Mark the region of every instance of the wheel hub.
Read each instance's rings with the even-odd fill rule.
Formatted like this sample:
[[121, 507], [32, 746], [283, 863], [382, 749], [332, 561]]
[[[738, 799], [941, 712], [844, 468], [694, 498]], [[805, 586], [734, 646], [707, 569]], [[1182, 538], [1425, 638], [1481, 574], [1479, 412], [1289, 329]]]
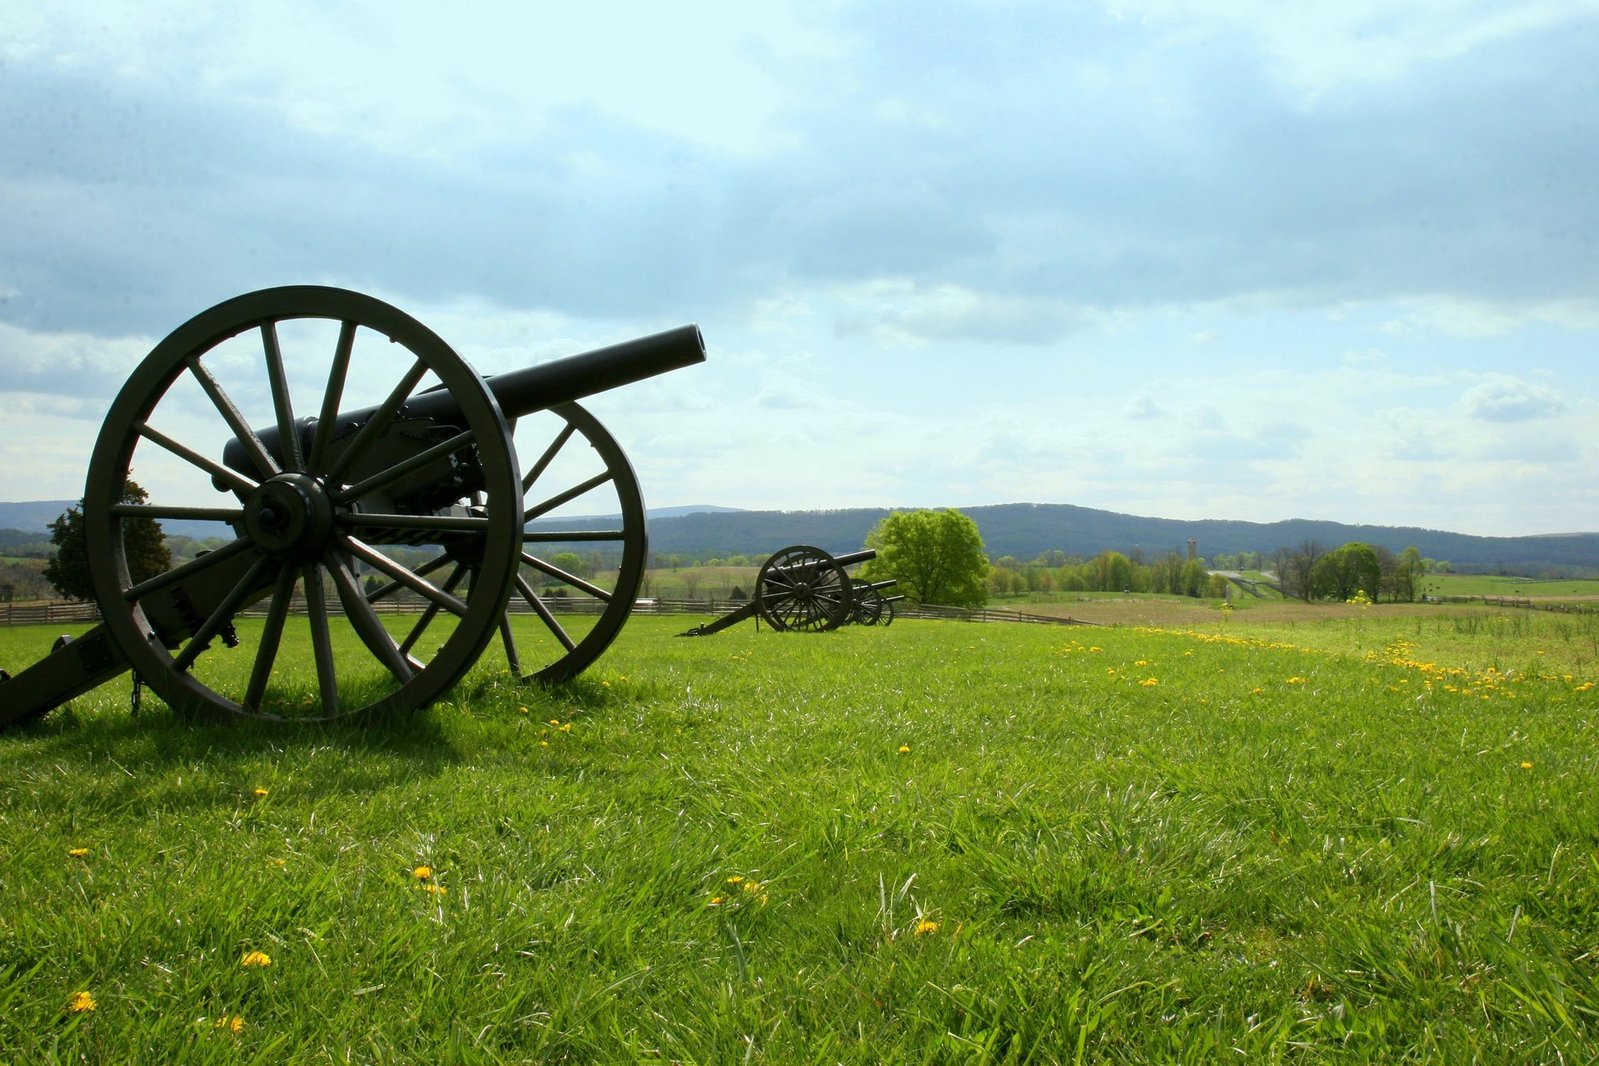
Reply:
[[291, 472], [278, 475], [261, 484], [244, 505], [245, 530], [261, 551], [281, 559], [296, 560], [311, 558], [321, 553], [332, 538], [334, 507], [325, 487], [317, 478], [305, 473]]

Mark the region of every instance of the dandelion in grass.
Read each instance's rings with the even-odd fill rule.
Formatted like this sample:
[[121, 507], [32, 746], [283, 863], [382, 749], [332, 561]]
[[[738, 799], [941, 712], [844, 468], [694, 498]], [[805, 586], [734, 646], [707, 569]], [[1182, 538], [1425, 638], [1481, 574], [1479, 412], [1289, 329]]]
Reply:
[[1522, 769], [1527, 770], [1532, 769], [1534, 764], [1529, 761], [1524, 761], [1520, 764]]
[[242, 1033], [244, 1026], [244, 1019], [238, 1015], [229, 1016], [225, 1015], [215, 1019], [214, 1027], [219, 1030], [224, 1030], [236, 1035]]
[[708, 900], [706, 906], [710, 908], [720, 907], [725, 901], [723, 896], [717, 895]]
[[1153, 687], [1159, 684], [1158, 678], [1151, 677], [1140, 682], [1140, 685], [1144, 687]]
[[901, 754], [907, 754], [911, 752], [910, 746], [906, 744], [901, 744], [897, 750]]
[[257, 797], [265, 797], [269, 795], [269, 790], [263, 787], [258, 787], [253, 790], [253, 794]]
[[241, 959], [241, 966], [245, 968], [265, 968], [272, 965], [272, 960], [270, 956], [262, 951], [253, 950], [245, 953]]
[[529, 714], [529, 708], [525, 706], [519, 706], [519, 713], [525, 715]]
[[68, 1012], [73, 1013], [91, 1012], [97, 1009], [97, 1004], [90, 991], [84, 990], [74, 993], [68, 1004]]
[[433, 883], [422, 883], [417, 886], [422, 890], [431, 894], [441, 896], [446, 894], [447, 890], [444, 886]]
[[914, 936], [919, 937], [933, 934], [937, 932], [939, 928], [939, 923], [926, 918], [922, 918], [917, 921], [913, 931]]
[[418, 865], [412, 872], [412, 877], [419, 881], [427, 881], [433, 879], [434, 871], [429, 865]]
[[67, 855], [74, 858], [86, 858], [90, 853], [90, 849], [85, 847], [74, 847], [67, 849]]

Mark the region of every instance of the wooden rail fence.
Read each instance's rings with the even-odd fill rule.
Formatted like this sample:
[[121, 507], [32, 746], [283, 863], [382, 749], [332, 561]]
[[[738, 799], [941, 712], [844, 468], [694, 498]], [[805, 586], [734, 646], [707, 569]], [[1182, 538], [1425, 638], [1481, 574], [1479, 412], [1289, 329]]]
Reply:
[[[0, 626], [50, 625], [97, 623], [100, 619], [97, 605], [92, 602], [68, 602], [64, 603], [0, 603]], [[973, 609], [924, 605], [913, 607], [897, 604], [895, 617], [980, 622], [1012, 622], [1036, 624], [1079, 625], [1093, 624], [1070, 618], [997, 609]], [[652, 598], [638, 600], [632, 613], [642, 615], [723, 614], [744, 606], [744, 601], [724, 600], [678, 600]], [[604, 604], [588, 597], [551, 597], [545, 601], [556, 614], [598, 614]], [[425, 604], [419, 599], [401, 599], [397, 597], [372, 605], [381, 614], [406, 614], [419, 612]], [[264, 602], [241, 610], [242, 617], [264, 617], [267, 609]], [[519, 598], [513, 598], [509, 606], [512, 613], [532, 613], [531, 608]], [[297, 600], [291, 608], [291, 613], [304, 613], [303, 601]], [[337, 614], [336, 599], [328, 605]]]

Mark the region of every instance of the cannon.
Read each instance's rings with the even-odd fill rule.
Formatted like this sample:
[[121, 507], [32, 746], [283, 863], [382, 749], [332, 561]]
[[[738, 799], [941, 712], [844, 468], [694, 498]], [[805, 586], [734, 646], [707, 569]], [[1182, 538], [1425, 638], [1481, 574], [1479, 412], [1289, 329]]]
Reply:
[[762, 566], [756, 579], [755, 593], [746, 604], [711, 621], [677, 635], [705, 637], [752, 618], [765, 619], [775, 631], [825, 632], [846, 624], [888, 624], [893, 618], [892, 602], [904, 597], [885, 597], [882, 591], [897, 584], [894, 580], [867, 582], [851, 578], [845, 568], [877, 557], [873, 548], [835, 557], [816, 547], [797, 544], [774, 553]]
[[[522, 680], [561, 681], [575, 676], [610, 646], [632, 609], [647, 557], [645, 513], [636, 477], [618, 444], [577, 399], [704, 361], [703, 339], [692, 325], [484, 379], [436, 334], [392, 305], [355, 291], [321, 286], [288, 286], [247, 293], [204, 311], [173, 331], [140, 362], [114, 400], [92, 451], [81, 514], [99, 625], [0, 684], [0, 726], [39, 715], [129, 670], [181, 714], [318, 720], [408, 710], [428, 705], [454, 686], [498, 635], [510, 672]], [[210, 550], [150, 572], [125, 536], [150, 520], [197, 529]], [[589, 579], [565, 557], [585, 550], [615, 570], [614, 580]], [[591, 610], [558, 618], [552, 604], [576, 598]], [[532, 440], [534, 457], [523, 467], [517, 445]], [[237, 625], [246, 610], [262, 617], [259, 625]], [[336, 645], [364, 649], [365, 655], [334, 654]], [[144, 498], [129, 488], [136, 467]]]

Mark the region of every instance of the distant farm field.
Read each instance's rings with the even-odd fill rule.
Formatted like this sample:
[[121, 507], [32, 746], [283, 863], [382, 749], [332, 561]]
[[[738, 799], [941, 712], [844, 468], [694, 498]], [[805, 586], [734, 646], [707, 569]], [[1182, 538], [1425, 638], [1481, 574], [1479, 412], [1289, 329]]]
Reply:
[[[0, 1046], [14, 1062], [1208, 1062], [1587, 1062], [1599, 1045], [1599, 630], [1592, 617], [1432, 606], [1229, 611], [1203, 604], [1160, 625], [1050, 626], [911, 621], [816, 635], [743, 627], [710, 638], [676, 639], [695, 618], [634, 618], [612, 651], [575, 684], [549, 691], [511, 685], [489, 656], [450, 700], [386, 727], [185, 726], [156, 705], [130, 717], [126, 678], [0, 741]], [[0, 629], [0, 663], [13, 669], [39, 656], [54, 633]]]

